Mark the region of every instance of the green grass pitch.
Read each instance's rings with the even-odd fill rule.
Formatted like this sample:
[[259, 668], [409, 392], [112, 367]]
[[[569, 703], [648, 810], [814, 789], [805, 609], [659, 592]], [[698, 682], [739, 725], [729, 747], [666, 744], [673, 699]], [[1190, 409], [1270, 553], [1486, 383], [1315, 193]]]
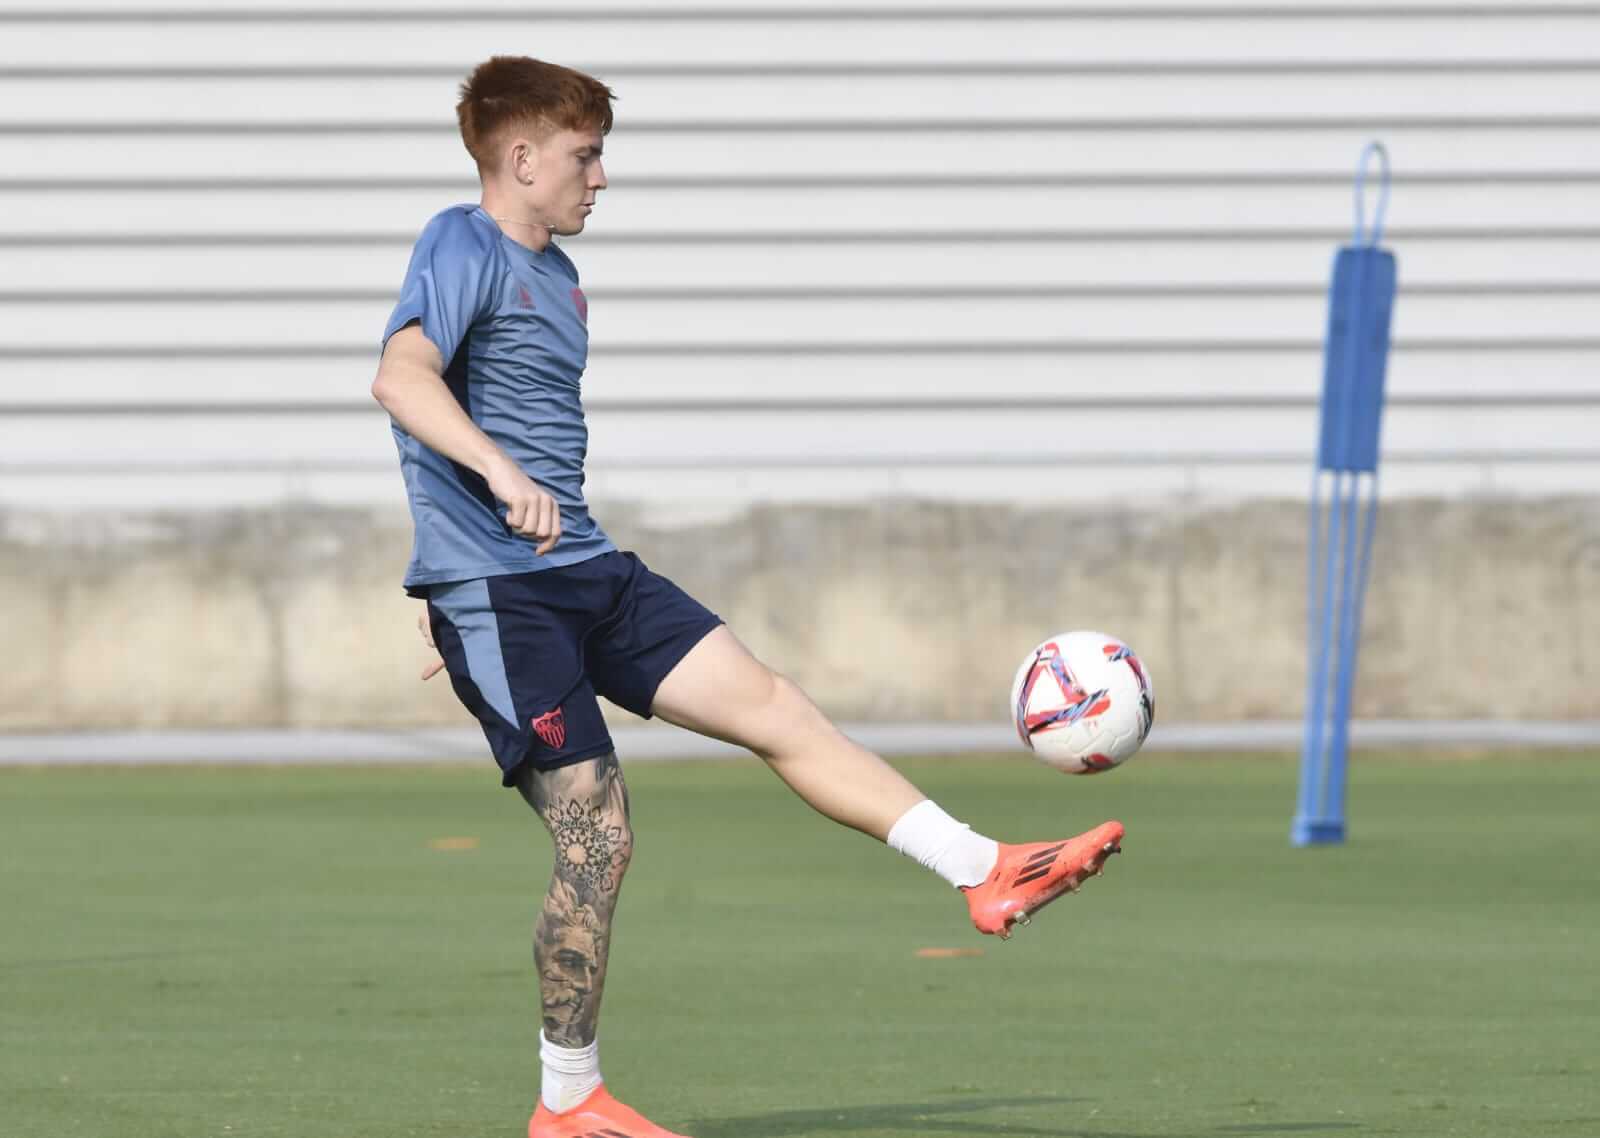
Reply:
[[[1600, 762], [1592, 756], [1358, 760], [1352, 769], [1351, 840], [1345, 848], [1294, 850], [1286, 844], [1296, 776], [1290, 760], [1148, 757], [1108, 777], [1066, 780], [1022, 759], [908, 761], [908, 773], [951, 811], [1003, 840], [1041, 840], [1120, 816], [1129, 835], [1106, 875], [1004, 944], [972, 932], [958, 895], [907, 861], [812, 815], [757, 763], [626, 764], [639, 843], [622, 902], [601, 1031], [603, 1068], [615, 1093], [670, 1127], [703, 1138], [902, 1138], [909, 1135], [1025, 1135], [1070, 1138], [1260, 1135], [1528, 1138], [1600, 1136]], [[11, 1138], [444, 1138], [517, 1138], [536, 1095], [534, 987], [529, 932], [551, 859], [543, 831], [487, 766], [0, 771], [0, 1132]], [[983, 955], [925, 960], [920, 948], [982, 948]]]

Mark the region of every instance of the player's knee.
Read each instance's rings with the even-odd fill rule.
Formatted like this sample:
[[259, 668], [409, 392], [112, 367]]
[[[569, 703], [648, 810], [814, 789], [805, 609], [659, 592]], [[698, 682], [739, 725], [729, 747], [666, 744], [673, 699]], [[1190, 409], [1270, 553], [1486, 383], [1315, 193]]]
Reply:
[[631, 863], [634, 847], [634, 834], [629, 819], [625, 813], [611, 820], [610, 832], [614, 837], [612, 844], [612, 864], [619, 878], [627, 869]]
[[768, 695], [768, 706], [780, 714], [793, 715], [810, 706], [810, 701], [801, 687], [794, 681], [784, 674], [773, 671], [770, 674], [770, 689]]
[[575, 810], [553, 815], [550, 821], [550, 832], [554, 849], [556, 878], [579, 879], [601, 899], [614, 898], [633, 859], [634, 833], [626, 812], [589, 804], [581, 805], [574, 799]]
[[825, 726], [826, 721], [810, 698], [796, 682], [781, 673], [769, 671], [767, 686], [758, 716], [761, 727], [753, 750], [766, 760], [780, 756], [814, 731]]

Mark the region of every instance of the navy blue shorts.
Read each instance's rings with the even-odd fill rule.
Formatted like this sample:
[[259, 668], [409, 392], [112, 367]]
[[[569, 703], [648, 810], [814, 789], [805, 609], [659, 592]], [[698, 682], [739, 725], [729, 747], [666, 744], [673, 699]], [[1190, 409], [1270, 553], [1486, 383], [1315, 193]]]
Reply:
[[597, 695], [648, 719], [658, 686], [691, 648], [723, 622], [668, 579], [653, 573], [632, 553], [610, 552], [575, 564], [540, 571], [435, 585], [428, 588], [428, 612], [434, 640], [444, 660], [456, 695], [481, 724], [508, 787], [524, 762], [548, 771], [610, 752], [614, 747], [597, 702]]

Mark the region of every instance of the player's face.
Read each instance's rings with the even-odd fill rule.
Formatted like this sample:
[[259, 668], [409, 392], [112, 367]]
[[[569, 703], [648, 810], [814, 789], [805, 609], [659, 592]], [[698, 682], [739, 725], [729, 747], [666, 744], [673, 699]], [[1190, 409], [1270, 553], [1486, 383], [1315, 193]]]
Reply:
[[580, 234], [595, 205], [598, 193], [608, 186], [602, 160], [604, 136], [597, 130], [561, 130], [534, 146], [527, 159], [533, 182], [522, 187], [532, 216], [545, 220], [563, 235]]

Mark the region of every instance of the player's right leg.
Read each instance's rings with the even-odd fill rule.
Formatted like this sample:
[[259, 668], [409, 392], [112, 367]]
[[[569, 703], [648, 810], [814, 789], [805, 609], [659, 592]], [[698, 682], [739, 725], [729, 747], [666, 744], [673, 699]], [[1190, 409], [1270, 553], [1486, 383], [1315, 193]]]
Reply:
[[1008, 938], [1014, 925], [1027, 924], [1032, 915], [1102, 871], [1105, 861], [1121, 847], [1122, 825], [1112, 821], [1071, 839], [1009, 846], [981, 836], [944, 812], [883, 759], [845, 736], [794, 682], [769, 670], [723, 626], [705, 635], [659, 683], [650, 710], [672, 723], [749, 748], [761, 757], [797, 794], [826, 816], [870, 834], [942, 876], [965, 893], [971, 919], [980, 932]]

